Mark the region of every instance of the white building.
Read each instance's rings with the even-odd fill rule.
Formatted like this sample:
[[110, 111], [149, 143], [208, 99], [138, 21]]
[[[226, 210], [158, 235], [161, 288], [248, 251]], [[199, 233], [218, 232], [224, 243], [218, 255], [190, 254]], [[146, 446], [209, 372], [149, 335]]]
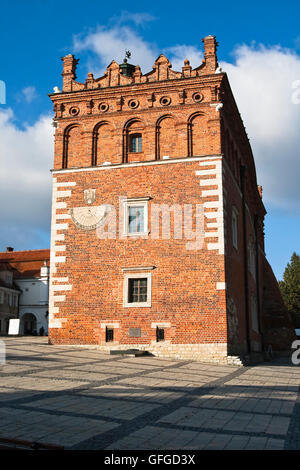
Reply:
[[50, 254], [49, 250], [14, 251], [10, 248], [4, 253], [0, 253], [0, 263], [6, 263], [12, 268], [14, 283], [20, 291], [18, 306], [18, 317], [20, 320], [19, 334], [23, 335], [38, 334], [48, 334], [48, 303], [49, 281], [49, 260]]
[[18, 286], [14, 282], [13, 274], [13, 270], [8, 263], [0, 262], [0, 335], [7, 334], [9, 329], [9, 324], [10, 320], [18, 318], [18, 308], [20, 292]]

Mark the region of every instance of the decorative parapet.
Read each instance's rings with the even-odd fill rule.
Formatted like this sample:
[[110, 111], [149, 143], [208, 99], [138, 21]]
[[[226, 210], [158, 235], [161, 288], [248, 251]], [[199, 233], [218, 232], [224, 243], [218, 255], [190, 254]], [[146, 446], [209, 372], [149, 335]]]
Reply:
[[143, 75], [139, 65], [135, 65], [125, 63], [119, 64], [113, 60], [106, 69], [103, 76], [95, 79], [90, 71], [84, 83], [76, 82], [76, 67], [79, 60], [70, 54], [62, 58], [63, 64], [63, 92], [69, 92], [90, 89], [104, 88], [141, 83], [179, 79], [189, 77], [193, 77], [215, 73], [218, 67], [217, 56], [217, 44], [215, 36], [207, 36], [202, 40], [204, 44], [204, 58], [201, 65], [193, 70], [187, 58], [184, 62], [181, 72], [172, 70], [172, 64], [164, 54], [161, 54], [156, 60], [153, 66], [153, 70]]

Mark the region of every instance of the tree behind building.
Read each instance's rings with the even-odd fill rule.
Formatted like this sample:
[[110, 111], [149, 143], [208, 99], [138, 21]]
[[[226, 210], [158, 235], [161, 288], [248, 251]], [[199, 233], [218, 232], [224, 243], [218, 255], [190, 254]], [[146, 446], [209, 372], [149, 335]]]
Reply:
[[283, 280], [278, 282], [284, 299], [285, 304], [293, 320], [295, 327], [300, 328], [300, 256], [294, 252], [289, 263], [287, 265], [283, 275]]

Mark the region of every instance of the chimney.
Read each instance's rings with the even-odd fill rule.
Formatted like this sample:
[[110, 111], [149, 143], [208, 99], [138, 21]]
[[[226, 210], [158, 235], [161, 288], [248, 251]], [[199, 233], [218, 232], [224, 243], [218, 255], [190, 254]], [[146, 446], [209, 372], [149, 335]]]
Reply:
[[216, 41], [216, 37], [211, 35], [209, 35], [202, 39], [202, 41], [204, 44], [204, 53], [205, 67], [209, 73], [214, 73], [218, 66], [217, 58], [217, 54], [216, 53], [218, 44]]
[[6, 248], [6, 252], [13, 252], [14, 250], [14, 248], [9, 246], [7, 247]]
[[45, 259], [44, 262], [40, 269], [40, 277], [43, 278], [48, 278], [49, 276], [49, 267], [47, 266], [47, 262]]
[[60, 58], [63, 62], [63, 74], [62, 72], [63, 80], [63, 91], [72, 91], [72, 81], [76, 79], [76, 67], [79, 61], [79, 59], [75, 59], [74, 55], [70, 54], [69, 54], [64, 57]]

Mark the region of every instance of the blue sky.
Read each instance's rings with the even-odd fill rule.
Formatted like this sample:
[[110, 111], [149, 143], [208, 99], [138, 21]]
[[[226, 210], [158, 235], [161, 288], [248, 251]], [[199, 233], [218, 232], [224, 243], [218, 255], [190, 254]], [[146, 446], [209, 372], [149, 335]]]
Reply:
[[[132, 62], [140, 61], [144, 73], [151, 69], [151, 60], [163, 51], [176, 67], [188, 54], [194, 68], [200, 63], [202, 51], [202, 37], [211, 34], [216, 35], [219, 44], [218, 57], [228, 75], [243, 119], [249, 135], [258, 169], [258, 181], [264, 187], [264, 200], [268, 214], [265, 221], [266, 253], [277, 277], [281, 279], [284, 268], [294, 251], [300, 252], [299, 234], [300, 223], [299, 196], [299, 152], [300, 104], [291, 103], [292, 83], [300, 79], [300, 59], [299, 4], [290, 1], [287, 8], [273, 2], [190, 2], [186, 4], [178, 2], [102, 2], [92, 0], [55, 2], [46, 0], [2, 2], [0, 21], [1, 56], [0, 79], [5, 81], [7, 89], [6, 105], [0, 105], [0, 169], [1, 230], [0, 237], [0, 251], [10, 244], [19, 250], [49, 247], [50, 202], [49, 193], [51, 158], [52, 147], [46, 144], [53, 133], [49, 127], [49, 120], [52, 115], [52, 105], [48, 97], [55, 85], [61, 86], [62, 56], [73, 52], [80, 60], [78, 68], [78, 81], [84, 81], [89, 70], [100, 73], [112, 59], [122, 60], [125, 47], [132, 49]], [[34, 163], [35, 177], [29, 177], [29, 171]], [[17, 173], [10, 183], [9, 176], [12, 169]]]

